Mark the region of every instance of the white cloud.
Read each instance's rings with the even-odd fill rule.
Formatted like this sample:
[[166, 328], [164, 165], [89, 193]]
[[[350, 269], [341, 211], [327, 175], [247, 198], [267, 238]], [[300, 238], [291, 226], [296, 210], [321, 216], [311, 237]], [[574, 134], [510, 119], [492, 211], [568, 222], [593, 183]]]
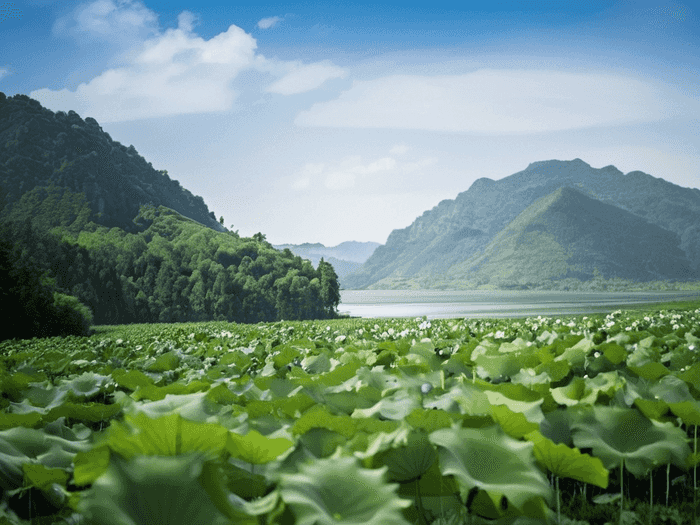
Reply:
[[219, 111], [230, 109], [236, 96], [230, 82], [243, 70], [253, 63], [256, 44], [253, 38], [238, 27], [233, 25], [226, 31], [206, 41], [188, 31], [191, 19], [181, 16], [179, 29], [170, 29], [158, 37], [147, 41], [128, 66], [108, 70], [89, 82], [80, 84], [75, 91], [42, 89], [31, 92], [30, 96], [55, 110], [73, 109], [81, 114], [92, 116], [102, 123], [125, 121], [179, 114]]
[[409, 150], [408, 146], [401, 144], [396, 144], [390, 151], [391, 154], [396, 155], [402, 155], [408, 152]]
[[71, 14], [56, 20], [53, 29], [54, 34], [68, 34], [79, 39], [84, 37], [117, 42], [133, 42], [158, 33], [158, 16], [141, 2], [132, 0], [97, 0], [90, 3], [80, 4]]
[[364, 161], [361, 156], [348, 156], [335, 163], [308, 163], [303, 166], [296, 179], [292, 180], [291, 187], [296, 190], [322, 186], [332, 191], [348, 190], [363, 185], [373, 190], [376, 188], [378, 182], [386, 176], [402, 176], [428, 167], [438, 161], [434, 158], [423, 158], [416, 161], [401, 162], [390, 156], [386, 156], [370, 161]]
[[280, 77], [267, 91], [285, 94], [302, 93], [316, 88], [328, 79], [346, 75], [345, 71], [327, 61], [304, 65], [297, 61], [291, 62], [269, 60], [255, 53], [257, 45], [255, 39], [237, 26], [231, 25], [228, 30], [206, 40], [192, 32], [198, 17], [189, 11], [182, 11], [178, 17], [178, 27], [161, 32], [158, 25], [158, 16], [136, 0], [97, 0], [88, 4], [82, 4], [55, 25], [56, 31], [74, 36], [80, 40], [82, 35], [99, 38], [114, 45], [119, 57], [118, 65], [79, 85], [72, 91], [68, 89], [54, 90], [45, 88], [33, 91], [29, 95], [53, 110], [74, 110], [83, 115], [91, 116], [102, 123], [128, 121], [173, 115], [226, 111], [231, 109], [238, 94], [232, 83], [243, 70], [254, 70]]
[[347, 73], [344, 69], [334, 65], [330, 61], [327, 60], [305, 65], [297, 62], [293, 63], [285, 63], [284, 67], [288, 72], [274, 83], [267, 87], [266, 91], [268, 92], [286, 95], [296, 94], [305, 92], [315, 89], [320, 86], [329, 79], [346, 77]]
[[296, 124], [307, 126], [414, 129], [435, 131], [515, 134], [542, 132], [642, 121], [659, 120], [690, 109], [698, 111], [698, 103], [671, 90], [636, 79], [606, 74], [519, 70], [480, 70], [469, 74], [430, 76], [406, 75], [391, 75], [368, 81], [357, 81], [336, 100], [314, 104], [308, 111], [302, 111], [296, 118]]
[[262, 29], [268, 29], [273, 27], [283, 20], [283, 19], [277, 16], [272, 17], [264, 18], [259, 21], [256, 26]]

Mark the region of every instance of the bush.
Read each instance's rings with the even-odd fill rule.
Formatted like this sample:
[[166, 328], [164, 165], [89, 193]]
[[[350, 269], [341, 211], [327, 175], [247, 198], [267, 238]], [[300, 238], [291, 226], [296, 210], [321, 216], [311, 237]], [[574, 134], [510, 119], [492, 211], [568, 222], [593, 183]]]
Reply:
[[64, 294], [58, 292], [54, 292], [54, 307], [56, 312], [54, 320], [55, 329], [53, 330], [53, 334], [62, 336], [71, 335], [89, 335], [91, 326], [93, 321], [93, 315], [89, 308], [80, 302], [76, 297]]

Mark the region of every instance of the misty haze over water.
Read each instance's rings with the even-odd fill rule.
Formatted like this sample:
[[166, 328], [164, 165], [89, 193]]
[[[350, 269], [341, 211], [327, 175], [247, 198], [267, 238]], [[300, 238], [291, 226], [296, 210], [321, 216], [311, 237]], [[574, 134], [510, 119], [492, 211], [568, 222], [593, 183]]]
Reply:
[[338, 309], [341, 314], [366, 318], [409, 317], [443, 318], [480, 317], [509, 318], [536, 316], [558, 316], [605, 312], [614, 307], [646, 303], [693, 300], [700, 301], [700, 291], [628, 292], [578, 292], [556, 291], [488, 291], [482, 290], [462, 291], [410, 290], [341, 290], [341, 301]]

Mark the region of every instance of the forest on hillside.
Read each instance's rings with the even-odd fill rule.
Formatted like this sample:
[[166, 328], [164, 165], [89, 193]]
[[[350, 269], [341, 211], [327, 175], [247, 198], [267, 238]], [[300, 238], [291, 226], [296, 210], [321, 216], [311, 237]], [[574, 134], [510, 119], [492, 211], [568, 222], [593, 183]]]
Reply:
[[252, 322], [328, 318], [336, 317], [340, 298], [338, 278], [333, 266], [324, 260], [315, 267], [289, 250], [275, 250], [261, 232], [248, 239], [226, 230], [202, 200], [185, 189], [164, 170], [155, 170], [132, 146], [128, 148], [111, 139], [93, 118], [82, 118], [74, 112], [52, 112], [25, 95], [7, 97], [0, 92], [0, 263], [0, 293], [5, 322], [0, 339], [88, 333], [92, 324], [210, 321]]
[[[70, 333], [84, 333], [89, 323], [106, 324], [219, 320], [251, 322], [335, 317], [340, 296], [337, 277], [332, 266], [324, 261], [317, 268], [287, 250], [280, 252], [274, 249], [260, 232], [252, 238], [241, 238], [235, 233], [216, 232], [165, 207], [143, 206], [134, 223], [143, 231], [134, 234], [84, 221], [91, 211], [81, 197], [64, 189], [44, 188], [46, 195], [33, 220], [19, 205], [4, 213], [2, 228], [2, 277], [3, 309], [12, 321], [4, 328], [3, 338], [41, 336]], [[48, 321], [54, 314], [54, 294], [82, 312], [74, 323]], [[40, 213], [42, 208], [54, 211], [52, 218]]]

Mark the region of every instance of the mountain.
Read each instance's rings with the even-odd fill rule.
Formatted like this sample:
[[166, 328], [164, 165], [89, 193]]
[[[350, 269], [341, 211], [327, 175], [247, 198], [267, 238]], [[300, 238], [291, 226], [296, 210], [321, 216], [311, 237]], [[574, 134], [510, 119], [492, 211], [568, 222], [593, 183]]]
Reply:
[[248, 239], [224, 229], [202, 201], [144, 160], [131, 145], [128, 149], [111, 139], [92, 118], [81, 119], [76, 113], [53, 113], [23, 94], [7, 98], [0, 92], [0, 291], [4, 316], [11, 320], [0, 328], [0, 339], [85, 333], [91, 324], [212, 321], [255, 322], [336, 317], [340, 294], [337, 276], [329, 263], [317, 267], [288, 251], [276, 251], [261, 232]]
[[346, 241], [336, 246], [328, 247], [320, 243], [306, 243], [298, 245], [288, 244], [278, 245], [274, 245], [275, 248], [281, 250], [288, 249], [296, 255], [311, 261], [314, 266], [317, 266], [321, 258], [333, 266], [337, 274], [342, 286], [344, 277], [350, 273], [358, 270], [362, 265], [372, 254], [380, 244], [373, 242], [368, 242]]
[[226, 231], [200, 197], [194, 195], [168, 176], [167, 171], [157, 171], [131, 146], [127, 147], [115, 141], [90, 117], [83, 119], [73, 111], [55, 113], [41, 106], [39, 102], [21, 94], [10, 97], [0, 94], [0, 183], [7, 193], [7, 201], [17, 204], [22, 196], [33, 190], [45, 197], [43, 188], [50, 186], [66, 189], [73, 193], [83, 193], [93, 213], [91, 220], [103, 226], [121, 228], [127, 231], [136, 231], [137, 226], [132, 222], [142, 204], [164, 206], [217, 231]]
[[550, 280], [571, 278], [587, 281], [599, 274], [605, 279], [620, 278], [638, 282], [696, 276], [680, 246], [678, 236], [622, 209], [593, 199], [572, 188], [562, 187], [551, 194], [535, 201], [493, 239], [482, 253], [450, 268], [446, 276], [447, 281], [459, 280], [474, 287], [489, 285], [497, 287], [508, 286], [526, 286]]
[[[684, 188], [638, 171], [625, 175], [612, 165], [597, 170], [578, 158], [571, 161], [552, 160], [532, 163], [525, 170], [497, 181], [485, 178], [476, 180], [470, 188], [452, 200], [445, 200], [418, 218], [408, 228], [392, 231], [385, 245], [379, 247], [358, 271], [345, 277], [345, 288], [384, 287], [392, 288], [415, 287], [436, 287], [465, 288], [464, 279], [470, 276], [466, 271], [477, 258], [493, 251], [505, 239], [496, 237], [537, 200], [552, 194], [560, 188], [571, 188], [589, 198], [615, 207], [668, 232], [667, 236], [675, 241], [685, 257], [683, 264], [676, 267], [680, 273], [667, 273], [655, 271], [637, 272], [636, 276], [646, 279], [654, 275], [664, 275], [663, 279], [679, 279], [695, 278], [700, 265], [700, 190]], [[535, 273], [529, 278], [520, 277], [511, 282], [495, 279], [502, 286], [516, 285], [524, 279], [533, 284], [543, 275]], [[622, 277], [620, 272], [607, 271], [624, 266], [606, 258], [605, 270], [609, 276]], [[567, 241], [562, 247], [569, 251], [571, 241]], [[482, 270], [481, 281], [486, 277], [486, 270]], [[689, 268], [691, 275], [684, 273], [683, 268]], [[582, 236], [585, 227], [576, 231]], [[572, 199], [571, 194], [558, 197]], [[580, 277], [588, 276], [587, 269]], [[596, 268], [602, 274], [604, 268]]]

